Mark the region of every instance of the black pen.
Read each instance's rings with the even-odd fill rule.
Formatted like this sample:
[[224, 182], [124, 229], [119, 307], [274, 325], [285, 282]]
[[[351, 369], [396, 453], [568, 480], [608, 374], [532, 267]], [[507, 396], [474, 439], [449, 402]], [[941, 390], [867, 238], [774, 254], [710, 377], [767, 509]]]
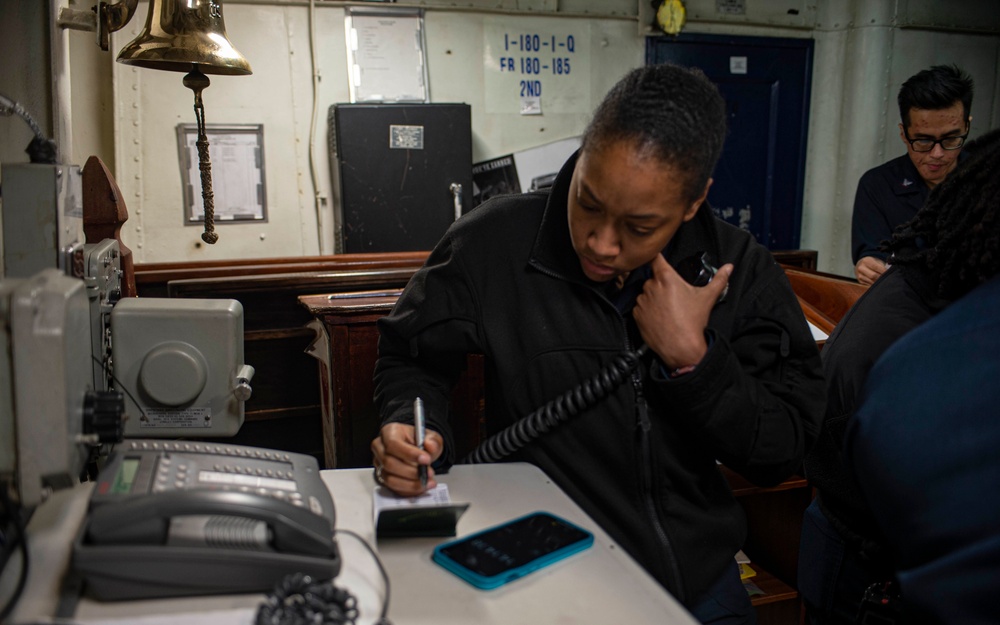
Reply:
[[[423, 403], [421, 398], [417, 397], [414, 401], [414, 421], [416, 444], [421, 450], [424, 450], [425, 434], [425, 419]], [[422, 487], [426, 488], [428, 479], [428, 472], [427, 465], [420, 464], [418, 467], [418, 474]]]

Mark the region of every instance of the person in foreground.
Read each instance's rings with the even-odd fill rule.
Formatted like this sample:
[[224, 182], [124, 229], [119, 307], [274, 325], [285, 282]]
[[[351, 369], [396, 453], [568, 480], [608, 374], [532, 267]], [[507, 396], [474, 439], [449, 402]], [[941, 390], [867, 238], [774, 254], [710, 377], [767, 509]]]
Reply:
[[890, 239], [896, 227], [912, 219], [927, 200], [930, 191], [944, 180], [956, 167], [960, 159], [962, 148], [970, 130], [974, 84], [970, 76], [954, 65], [939, 65], [919, 72], [903, 83], [897, 97], [901, 121], [899, 125], [900, 137], [906, 147], [907, 153], [866, 172], [859, 181], [852, 217], [852, 253], [856, 277], [861, 285], [871, 285], [885, 270], [887, 256], [881, 248], [883, 242]]
[[1000, 480], [1000, 421], [996, 418], [1000, 399], [1000, 319], [1000, 278], [996, 276], [896, 343], [872, 369], [865, 399], [847, 431], [845, 454], [893, 554], [902, 598], [903, 615], [906, 624], [981, 624], [997, 622], [997, 590], [1000, 586], [1000, 499], [994, 492]]
[[925, 207], [896, 233], [885, 249], [891, 258], [891, 267], [855, 304], [835, 328], [821, 354], [829, 391], [826, 420], [818, 444], [807, 454], [804, 464], [806, 477], [819, 493], [805, 513], [800, 544], [798, 588], [804, 599], [810, 624], [855, 624], [867, 589], [893, 580], [894, 567], [889, 548], [843, 461], [843, 437], [860, 401], [863, 386], [873, 364], [897, 340], [1000, 271], [1000, 222], [995, 192], [1000, 175], [1000, 130], [994, 130], [967, 144], [968, 158], [932, 193]]
[[[817, 348], [783, 271], [750, 234], [716, 219], [705, 200], [725, 136], [725, 105], [716, 87], [698, 70], [658, 64], [630, 71], [606, 96], [584, 134], [580, 150], [562, 167], [551, 190], [492, 199], [456, 222], [406, 288], [391, 314], [379, 322], [379, 357], [375, 371], [375, 400], [384, 424], [371, 446], [379, 482], [401, 495], [419, 494], [418, 465], [431, 465], [429, 487], [436, 485], [435, 475], [457, 460], [448, 422], [449, 394], [470, 351], [486, 355], [486, 429], [495, 433], [602, 369], [626, 350], [649, 346], [634, 373], [606, 398], [508, 457], [537, 465], [676, 598], [704, 623], [753, 623], [755, 616], [733, 558], [746, 537], [746, 521], [716, 460], [761, 485], [777, 484], [797, 470], [804, 454], [817, 436], [826, 397]], [[710, 252], [721, 266], [713, 281], [701, 288], [688, 284], [672, 266], [695, 252]], [[430, 431], [424, 452], [414, 445], [411, 408], [417, 395], [423, 399]]]

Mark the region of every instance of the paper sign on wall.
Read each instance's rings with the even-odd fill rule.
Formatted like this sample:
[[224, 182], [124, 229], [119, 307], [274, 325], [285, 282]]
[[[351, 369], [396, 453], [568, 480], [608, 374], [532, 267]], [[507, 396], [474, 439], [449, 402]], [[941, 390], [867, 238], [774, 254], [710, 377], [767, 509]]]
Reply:
[[530, 26], [511, 27], [509, 20], [488, 17], [484, 22], [484, 51], [486, 112], [491, 113], [535, 114], [552, 113], [591, 113], [590, 72], [590, 25], [586, 23], [566, 23], [559, 20], [541, 19], [533, 20]]

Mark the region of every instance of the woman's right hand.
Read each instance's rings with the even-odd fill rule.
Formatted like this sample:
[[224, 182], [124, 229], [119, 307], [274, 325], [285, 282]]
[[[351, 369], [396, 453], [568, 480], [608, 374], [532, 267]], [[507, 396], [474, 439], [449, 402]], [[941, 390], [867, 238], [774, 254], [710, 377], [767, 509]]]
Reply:
[[[389, 423], [382, 427], [378, 435], [371, 444], [376, 481], [401, 496], [416, 496], [436, 486], [435, 474], [430, 465], [442, 454], [444, 446], [443, 438], [438, 432], [428, 429], [426, 433], [423, 450], [416, 446], [414, 426], [410, 424], [398, 423]], [[428, 478], [426, 488], [421, 484], [417, 470], [420, 465], [428, 466]]]

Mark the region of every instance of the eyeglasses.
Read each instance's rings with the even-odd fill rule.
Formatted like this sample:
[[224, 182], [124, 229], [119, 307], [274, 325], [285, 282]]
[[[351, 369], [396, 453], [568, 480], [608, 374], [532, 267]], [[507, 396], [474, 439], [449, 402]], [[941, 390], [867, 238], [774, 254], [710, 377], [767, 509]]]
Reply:
[[963, 146], [968, 135], [968, 131], [965, 135], [947, 137], [940, 139], [921, 138], [915, 139], [911, 139], [904, 128], [904, 135], [906, 139], [910, 144], [914, 152], [928, 152], [933, 150], [936, 144], [940, 144], [944, 150], [955, 150], [959, 149]]

